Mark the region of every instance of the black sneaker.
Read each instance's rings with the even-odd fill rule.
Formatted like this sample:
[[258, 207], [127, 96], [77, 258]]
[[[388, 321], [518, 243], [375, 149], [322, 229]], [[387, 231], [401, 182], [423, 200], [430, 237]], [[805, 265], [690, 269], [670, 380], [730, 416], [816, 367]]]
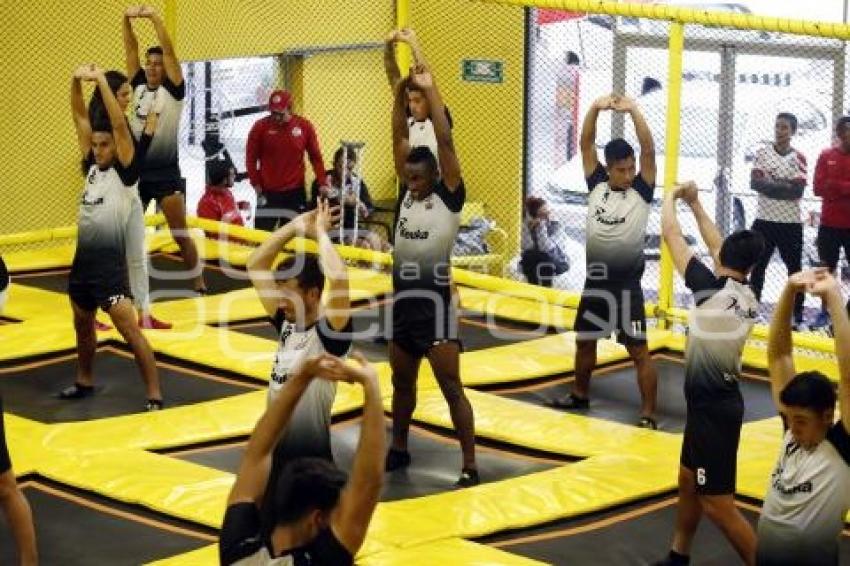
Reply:
[[74, 384], [64, 389], [58, 394], [58, 398], [64, 400], [71, 400], [80, 399], [94, 395], [95, 391], [94, 386], [84, 385], [75, 382]]
[[652, 566], [687, 566], [689, 563], [689, 555], [683, 555], [671, 550], [668, 555], [668, 556], [661, 560], [652, 563]]
[[564, 397], [551, 399], [546, 403], [550, 407], [566, 410], [575, 409], [579, 409], [583, 410], [589, 408], [589, 399], [578, 397], [571, 393]]
[[385, 464], [385, 471], [389, 472], [408, 467], [411, 462], [411, 457], [408, 451], [398, 450], [390, 448], [387, 453]]
[[145, 411], [150, 412], [155, 411], [159, 411], [163, 409], [163, 401], [160, 399], [148, 399], [145, 406]]
[[658, 428], [657, 422], [651, 417], [641, 417], [637, 424], [637, 427], [647, 429], [653, 430], [657, 430]]
[[462, 488], [466, 488], [476, 486], [480, 484], [480, 478], [477, 469], [469, 468], [463, 468], [460, 477], [455, 484], [455, 487]]

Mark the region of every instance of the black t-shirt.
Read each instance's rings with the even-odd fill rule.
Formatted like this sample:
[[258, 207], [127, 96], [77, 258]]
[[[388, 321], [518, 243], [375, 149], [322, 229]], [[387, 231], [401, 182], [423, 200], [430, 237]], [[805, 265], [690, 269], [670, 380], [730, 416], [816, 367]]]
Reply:
[[0, 256], [0, 292], [4, 291], [9, 285], [10, 279], [6, 264], [3, 260], [2, 256]]
[[261, 525], [260, 512], [255, 504], [247, 502], [233, 504], [227, 508], [220, 535], [219, 546], [220, 565], [225, 566], [243, 564], [247, 566], [257, 564], [267, 564], [271, 559], [290, 558], [290, 566], [345, 566], [353, 564], [353, 556], [336, 537], [330, 528], [323, 530], [315, 539], [305, 546], [285, 551], [274, 557], [270, 540], [264, 538], [261, 534]]

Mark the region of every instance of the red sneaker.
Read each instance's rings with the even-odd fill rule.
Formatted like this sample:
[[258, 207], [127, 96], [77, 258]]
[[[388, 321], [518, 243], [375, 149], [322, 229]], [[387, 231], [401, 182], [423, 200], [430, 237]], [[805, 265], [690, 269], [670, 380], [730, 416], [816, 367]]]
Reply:
[[170, 323], [164, 322], [157, 319], [151, 315], [147, 314], [140, 317], [139, 322], [140, 327], [145, 329], [166, 330], [171, 329], [173, 325]]
[[113, 329], [113, 327], [107, 324], [103, 323], [96, 319], [95, 318], [94, 327], [95, 325], [95, 330], [98, 331], [104, 332], [109, 331]]

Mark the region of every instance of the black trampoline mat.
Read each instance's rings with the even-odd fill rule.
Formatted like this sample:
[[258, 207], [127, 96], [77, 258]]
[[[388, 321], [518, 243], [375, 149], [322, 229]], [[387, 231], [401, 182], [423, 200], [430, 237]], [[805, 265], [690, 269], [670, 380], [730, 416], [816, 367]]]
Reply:
[[[459, 320], [459, 332], [464, 351], [473, 351], [516, 343], [526, 340], [542, 337], [546, 335], [544, 331], [534, 332], [522, 325], [514, 325], [500, 321], [496, 324], [487, 324], [485, 317], [467, 317], [464, 313]], [[386, 304], [355, 309], [352, 314], [352, 324], [355, 335], [354, 348], [359, 350], [372, 362], [388, 361], [388, 345], [383, 338], [385, 329], [391, 326], [391, 315]], [[230, 325], [231, 330], [276, 341], [278, 337], [277, 331], [270, 323], [263, 321]]]
[[[9, 368], [0, 373], [0, 391], [6, 412], [45, 423], [71, 422], [111, 417], [144, 411], [145, 391], [139, 370], [132, 356], [110, 347], [98, 350], [94, 363], [96, 395], [78, 400], [60, 400], [57, 396], [58, 392], [73, 383], [76, 375], [76, 357], [46, 360], [24, 369]], [[247, 384], [203, 377], [182, 370], [176, 366], [157, 362], [166, 408], [208, 401], [253, 391]], [[203, 373], [199, 369], [192, 372]]]
[[[123, 508], [115, 509], [121, 516], [114, 514], [112, 501], [94, 496], [89, 497], [31, 483], [24, 484], [23, 491], [32, 509], [37, 541], [40, 564], [70, 566], [111, 565], [138, 565], [192, 551], [215, 542], [209, 534], [199, 532], [190, 525], [177, 526], [173, 520], [157, 520], [149, 513], [129, 511]], [[13, 543], [5, 516], [0, 513], [0, 564], [14, 564]]]
[[[414, 426], [410, 431], [409, 448], [412, 458], [411, 466], [405, 470], [399, 470], [386, 474], [381, 500], [388, 501], [424, 496], [451, 490], [459, 476], [462, 462], [460, 448], [457, 441]], [[562, 464], [479, 446], [476, 455], [480, 475], [483, 483], [498, 481], [549, 469]], [[211, 447], [184, 453], [173, 453], [173, 457], [236, 474], [245, 446], [244, 442], [218, 447]], [[360, 419], [332, 426], [332, 448], [336, 465], [350, 473], [360, 432]], [[390, 438], [391, 430], [388, 425], [386, 438]]]
[[[676, 497], [660, 501], [640, 503], [619, 509], [615, 512], [596, 514], [582, 518], [560, 521], [541, 527], [488, 537], [486, 542], [507, 552], [552, 564], [595, 564], [646, 565], [665, 557], [669, 551], [676, 515]], [[722, 566], [741, 563], [736, 552], [717, 527], [704, 516], [694, 539], [691, 554], [691, 565]], [[752, 505], [738, 506], [747, 520], [755, 527], [758, 520], [758, 513]], [[850, 538], [843, 536], [841, 542], [841, 563], [850, 560]]]
[[[150, 256], [149, 273], [150, 298], [154, 302], [196, 297], [193, 291], [194, 282], [186, 271], [182, 259], [178, 256], [158, 254]], [[209, 294], [219, 294], [252, 286], [245, 271], [231, 267], [223, 269], [208, 264], [203, 266], [203, 272]], [[64, 294], [67, 293], [69, 269], [42, 272], [12, 276], [14, 283]]]
[[[591, 379], [590, 394], [590, 408], [586, 411], [574, 411], [574, 413], [628, 424], [636, 424], [639, 417], [640, 398], [634, 366], [628, 363], [624, 366], [597, 369]], [[684, 382], [684, 367], [682, 363], [668, 357], [654, 357], [658, 375], [658, 389], [656, 417], [660, 429], [670, 432], [680, 432], [684, 430], [686, 410], [683, 388]], [[773, 402], [768, 381], [746, 378], [739, 382], [745, 405], [744, 421], [748, 422], [777, 416], [777, 410]], [[567, 395], [571, 390], [571, 382], [561, 381], [553, 384], [544, 384], [519, 390], [501, 389], [497, 393], [514, 399], [543, 406], [550, 399]]]

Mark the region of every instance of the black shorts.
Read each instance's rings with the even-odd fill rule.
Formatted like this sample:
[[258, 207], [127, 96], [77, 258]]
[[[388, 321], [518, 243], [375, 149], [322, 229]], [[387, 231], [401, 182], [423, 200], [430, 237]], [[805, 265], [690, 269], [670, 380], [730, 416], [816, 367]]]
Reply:
[[5, 473], [11, 469], [11, 462], [7, 446], [5, 434], [4, 415], [2, 408], [2, 398], [0, 398], [0, 474]]
[[461, 344], [458, 335], [458, 322], [457, 313], [452, 305], [450, 297], [445, 300], [433, 300], [422, 298], [396, 300], [392, 306], [392, 314], [393, 324], [391, 333], [388, 339], [409, 354], [418, 358], [425, 357], [433, 347], [444, 342], [452, 341]]
[[618, 342], [626, 346], [646, 344], [646, 322], [643, 292], [639, 282], [618, 286], [606, 286], [590, 285], [586, 282], [577, 311], [574, 328], [580, 340], [592, 340], [607, 339], [614, 333]]
[[162, 180], [146, 180], [143, 172], [142, 177], [139, 183], [139, 192], [143, 206], [143, 210], [146, 210], [151, 200], [155, 200], [158, 206], [165, 197], [178, 194], [185, 196], [186, 190], [186, 183], [185, 178], [178, 177]]
[[95, 311], [98, 307], [106, 312], [116, 304], [123, 299], [133, 299], [130, 290], [125, 255], [116, 253], [100, 252], [95, 254], [76, 255], [73, 261], [69, 278], [68, 290], [69, 296], [74, 303], [85, 311]]
[[739, 397], [694, 406], [688, 405], [686, 422], [680, 460], [681, 465], [695, 473], [696, 492], [701, 495], [723, 495], [734, 494], [736, 487], [737, 453], [743, 421], [744, 407], [743, 399]]
[[850, 228], [837, 228], [821, 225], [818, 230], [817, 241], [817, 248], [820, 261], [826, 264], [831, 270], [835, 270], [838, 264], [840, 255], [841, 248], [843, 247], [849, 262], [850, 260]]

